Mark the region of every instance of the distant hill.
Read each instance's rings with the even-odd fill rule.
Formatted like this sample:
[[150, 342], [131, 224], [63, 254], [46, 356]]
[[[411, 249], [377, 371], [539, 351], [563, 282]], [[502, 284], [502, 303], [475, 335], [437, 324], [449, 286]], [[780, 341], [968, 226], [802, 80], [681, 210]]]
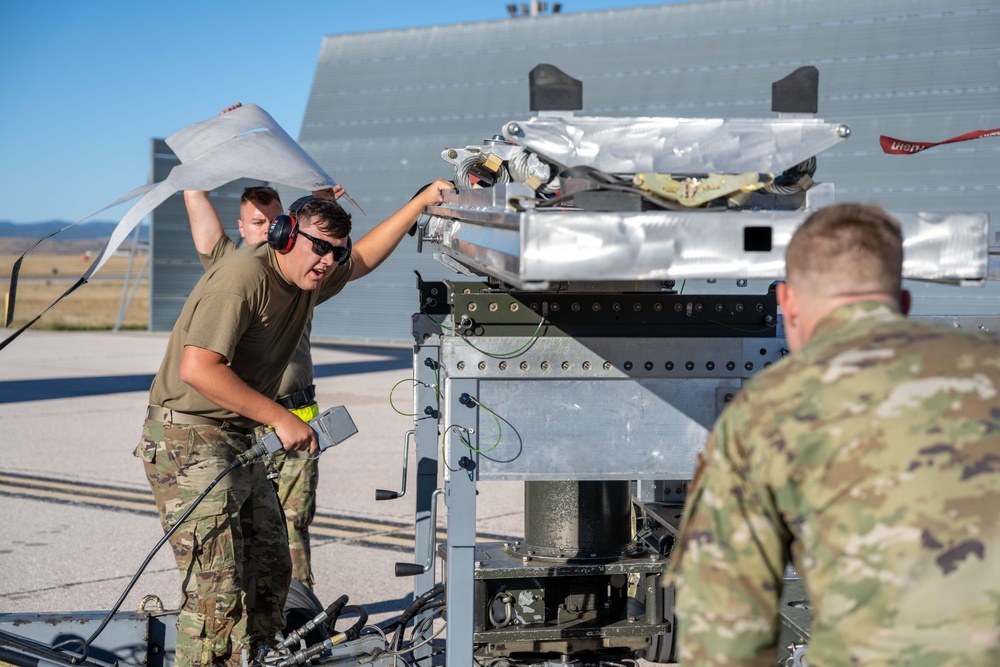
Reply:
[[[30, 239], [35, 240], [73, 223], [58, 220], [30, 223], [16, 223], [0, 220], [0, 237]], [[117, 223], [110, 221], [87, 221], [69, 228], [57, 235], [53, 240], [64, 241], [109, 239]], [[139, 240], [148, 241], [149, 236], [147, 224], [143, 223]]]
[[[49, 238], [39, 246], [36, 252], [71, 254], [100, 251], [104, 246], [118, 223], [109, 221], [88, 221], [73, 226]], [[0, 220], [0, 253], [11, 253], [18, 254], [26, 251], [38, 240], [57, 230], [64, 228], [71, 223], [59, 220], [31, 223], [16, 223]], [[140, 247], [149, 240], [149, 227], [143, 222], [140, 233]], [[132, 239], [131, 233], [122, 244], [121, 250], [131, 249]]]

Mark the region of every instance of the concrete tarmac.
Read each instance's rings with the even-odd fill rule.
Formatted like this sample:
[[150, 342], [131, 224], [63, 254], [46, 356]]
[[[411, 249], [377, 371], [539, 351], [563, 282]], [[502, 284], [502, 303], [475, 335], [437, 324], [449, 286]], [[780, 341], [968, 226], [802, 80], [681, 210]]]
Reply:
[[[62, 332], [29, 330], [0, 353], [0, 612], [54, 612], [110, 609], [147, 554], [163, 535], [140, 461], [130, 454], [139, 440], [151, 382], [165, 350], [167, 335], [129, 332]], [[398, 614], [412, 597], [412, 580], [393, 576], [394, 562], [414, 562], [412, 546], [413, 493], [394, 501], [375, 502], [375, 488], [398, 490], [401, 481], [403, 438], [413, 421], [402, 413], [413, 412], [410, 383], [402, 383], [389, 398], [394, 383], [413, 376], [410, 349], [313, 344], [319, 407], [346, 405], [360, 432], [321, 457], [317, 520], [312, 538], [316, 594], [325, 605], [346, 592], [353, 603], [366, 607], [375, 622]], [[519, 482], [495, 482], [479, 486], [477, 529], [481, 534], [516, 537], [523, 534], [523, 485]], [[168, 546], [164, 546], [150, 563], [121, 609], [134, 611], [145, 594], [157, 595], [167, 608], [176, 608], [180, 600], [180, 578]], [[416, 488], [411, 450], [409, 490]]]

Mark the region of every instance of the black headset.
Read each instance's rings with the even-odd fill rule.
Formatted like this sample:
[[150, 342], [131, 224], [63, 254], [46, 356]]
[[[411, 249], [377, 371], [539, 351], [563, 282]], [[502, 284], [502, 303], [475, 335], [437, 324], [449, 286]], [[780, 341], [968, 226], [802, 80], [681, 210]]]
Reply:
[[270, 224], [267, 235], [267, 241], [269, 246], [281, 254], [285, 254], [291, 251], [294, 246], [298, 233], [298, 224], [296, 216], [301, 208], [308, 202], [319, 198], [311, 195], [307, 195], [298, 199], [289, 207], [287, 215], [278, 215]]

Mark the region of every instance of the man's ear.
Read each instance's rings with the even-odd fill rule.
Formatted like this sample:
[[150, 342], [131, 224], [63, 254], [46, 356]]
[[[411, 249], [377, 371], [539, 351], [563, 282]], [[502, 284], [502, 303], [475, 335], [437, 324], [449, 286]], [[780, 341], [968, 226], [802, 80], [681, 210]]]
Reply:
[[241, 238], [245, 239], [244, 228], [244, 224], [241, 218], [238, 218], [238, 228], [240, 235]]
[[791, 296], [787, 282], [783, 281], [777, 283], [775, 287], [776, 291], [777, 302], [782, 311], [785, 311], [789, 306], [794, 309], [794, 304], [788, 304], [795, 299]]
[[905, 289], [901, 290], [899, 299], [900, 305], [900, 311], [905, 317], [910, 311], [912, 303], [912, 298], [909, 290]]

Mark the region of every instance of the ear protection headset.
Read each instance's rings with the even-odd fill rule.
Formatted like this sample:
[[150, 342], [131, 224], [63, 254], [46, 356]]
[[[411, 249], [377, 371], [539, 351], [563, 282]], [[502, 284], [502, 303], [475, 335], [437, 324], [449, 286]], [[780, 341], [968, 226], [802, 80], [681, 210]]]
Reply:
[[319, 198], [309, 195], [298, 199], [290, 205], [288, 215], [278, 215], [270, 224], [267, 235], [267, 243], [280, 254], [286, 254], [293, 248], [298, 234], [298, 228], [297, 215], [299, 211], [307, 202]]

